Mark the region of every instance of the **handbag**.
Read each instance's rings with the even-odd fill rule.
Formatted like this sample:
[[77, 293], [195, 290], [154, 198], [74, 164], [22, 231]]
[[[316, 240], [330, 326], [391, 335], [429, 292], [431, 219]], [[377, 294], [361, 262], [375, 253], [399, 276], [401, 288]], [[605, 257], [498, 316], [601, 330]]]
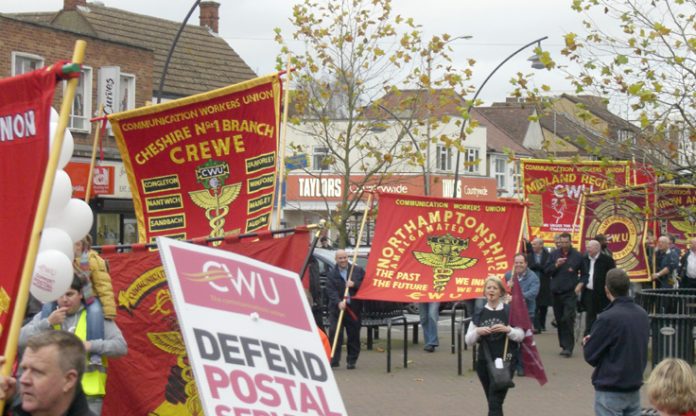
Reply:
[[[490, 380], [490, 385], [493, 391], [507, 390], [507, 389], [515, 387], [512, 377], [511, 360], [500, 359], [499, 363], [502, 362], [502, 366], [497, 366], [491, 355], [488, 344], [485, 340], [481, 343], [486, 361], [486, 365]], [[507, 351], [508, 338], [506, 337], [505, 342], [506, 344], [504, 349]]]

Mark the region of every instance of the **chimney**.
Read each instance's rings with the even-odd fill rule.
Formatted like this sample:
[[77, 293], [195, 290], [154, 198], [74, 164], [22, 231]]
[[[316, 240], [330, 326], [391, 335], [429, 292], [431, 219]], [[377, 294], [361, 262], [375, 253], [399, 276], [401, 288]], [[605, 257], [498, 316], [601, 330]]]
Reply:
[[85, 0], [64, 0], [64, 5], [63, 10], [77, 10], [77, 7], [80, 6], [86, 7], [87, 5], [87, 1]]
[[[213, 1], [201, 1], [200, 4], [200, 13], [199, 17], [200, 21], [200, 26], [207, 27], [215, 33], [218, 33], [218, 25], [219, 15], [218, 11], [221, 4]], [[64, 0], [67, 2], [68, 0]]]

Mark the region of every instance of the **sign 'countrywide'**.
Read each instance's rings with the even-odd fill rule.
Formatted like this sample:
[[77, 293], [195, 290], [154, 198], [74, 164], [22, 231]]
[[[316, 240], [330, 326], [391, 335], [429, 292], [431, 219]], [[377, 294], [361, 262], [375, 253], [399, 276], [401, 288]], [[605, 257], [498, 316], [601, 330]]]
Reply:
[[277, 137], [279, 125], [280, 83], [277, 75], [270, 75], [209, 92], [153, 106], [115, 114], [109, 116], [128, 176], [138, 222], [139, 240], [145, 242], [160, 236], [188, 238], [203, 237], [221, 237], [228, 234], [252, 232], [268, 228], [275, 186]]
[[373, 244], [366, 271], [366, 276], [355, 298], [403, 302], [457, 301], [481, 296], [485, 279], [492, 275], [502, 277], [512, 266], [512, 260], [520, 242], [525, 205], [516, 201], [486, 201], [404, 196], [391, 194], [379, 194], [378, 216]]

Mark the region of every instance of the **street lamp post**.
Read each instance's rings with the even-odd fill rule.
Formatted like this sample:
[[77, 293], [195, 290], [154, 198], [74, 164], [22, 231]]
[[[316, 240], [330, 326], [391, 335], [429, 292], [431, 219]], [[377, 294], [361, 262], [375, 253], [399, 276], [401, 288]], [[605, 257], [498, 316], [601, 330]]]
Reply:
[[[541, 41], [546, 40], [549, 36], [544, 36], [529, 43], [521, 47], [508, 56], [494, 68], [484, 80], [475, 93], [473, 98], [467, 106], [466, 110], [466, 114], [469, 115], [472, 108], [475, 104], [476, 100], [483, 88], [491, 77], [497, 72], [497, 70], [512, 58], [522, 51], [535, 44], [539, 44], [540, 46]], [[458, 190], [459, 170], [461, 150], [458, 148], [457, 153], [454, 179], [453, 190], [453, 198], [457, 198], [458, 194]], [[534, 55], [531, 59], [533, 68], [538, 69], [544, 68], [544, 64], [539, 61], [538, 56]], [[461, 142], [467, 120], [463, 120], [459, 136], [459, 142]]]

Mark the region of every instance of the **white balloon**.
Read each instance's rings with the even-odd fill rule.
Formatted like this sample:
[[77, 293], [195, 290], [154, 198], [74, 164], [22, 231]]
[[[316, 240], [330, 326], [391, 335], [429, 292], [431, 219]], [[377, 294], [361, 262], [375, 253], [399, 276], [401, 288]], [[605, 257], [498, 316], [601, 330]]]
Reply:
[[73, 242], [67, 232], [59, 228], [51, 227], [43, 229], [39, 246], [39, 253], [48, 250], [56, 250], [64, 254], [70, 258], [74, 257]]
[[58, 123], [59, 118], [59, 114], [57, 110], [53, 107], [51, 107], [50, 110], [50, 120], [49, 118], [50, 123]]
[[66, 172], [61, 169], [56, 172], [55, 178], [48, 207], [48, 215], [53, 216], [58, 215], [65, 207], [72, 196], [72, 186], [70, 178]]
[[48, 250], [38, 253], [32, 279], [30, 290], [32, 295], [44, 303], [55, 301], [69, 289], [71, 285], [73, 277], [73, 270], [72, 263], [68, 256], [56, 250]]
[[[74, 149], [74, 140], [71, 133], [69, 129], [66, 129], [65, 132], [57, 169], [63, 169], [67, 164], [72, 156]], [[53, 150], [53, 144], [58, 124], [57, 122], [51, 122], [49, 132], [50, 130], [50, 149]]]
[[47, 217], [45, 227], [57, 227], [67, 232], [73, 242], [80, 241], [91, 229], [93, 222], [93, 214], [89, 205], [80, 199], [73, 198], [68, 201], [66, 206], [59, 215]]

